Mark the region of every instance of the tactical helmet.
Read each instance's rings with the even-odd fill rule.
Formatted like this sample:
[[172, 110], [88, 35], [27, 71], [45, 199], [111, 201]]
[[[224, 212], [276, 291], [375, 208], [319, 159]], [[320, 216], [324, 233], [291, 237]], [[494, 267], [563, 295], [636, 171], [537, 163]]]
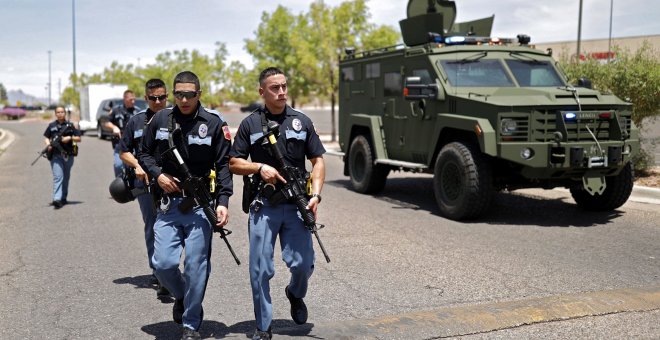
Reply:
[[134, 200], [135, 198], [131, 190], [132, 189], [127, 180], [121, 176], [116, 178], [109, 184], [109, 190], [110, 194], [115, 201], [119, 203], [126, 203]]

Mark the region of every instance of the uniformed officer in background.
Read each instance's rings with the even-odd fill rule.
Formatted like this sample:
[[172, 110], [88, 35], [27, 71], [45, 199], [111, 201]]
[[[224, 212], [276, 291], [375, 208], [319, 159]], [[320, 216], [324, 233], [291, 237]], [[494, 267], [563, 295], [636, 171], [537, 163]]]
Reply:
[[115, 177], [123, 176], [123, 163], [120, 157], [119, 140], [121, 139], [123, 130], [130, 118], [138, 112], [134, 105], [135, 101], [135, 96], [134, 92], [130, 90], [126, 90], [123, 94], [123, 104], [113, 108], [109, 115], [109, 121], [105, 122], [105, 127], [112, 130], [113, 136], [112, 140], [113, 154], [113, 166]]
[[[277, 144], [284, 145], [280, 149], [287, 164], [305, 171], [305, 158], [309, 159], [312, 165], [312, 196], [307, 207], [316, 215], [325, 176], [324, 156], [325, 150], [311, 120], [305, 115], [287, 105], [287, 80], [283, 72], [276, 68], [271, 67], [263, 70], [259, 78], [259, 92], [264, 100], [264, 107], [255, 111], [243, 120], [238, 129], [230, 156], [230, 170], [236, 175], [253, 175], [262, 189], [266, 183], [275, 185], [277, 192], [285, 181], [276, 168], [277, 161], [262, 144], [254, 143], [265, 134], [268, 120], [279, 123], [279, 136]], [[314, 270], [314, 254], [311, 233], [305, 226], [295, 204], [287, 201], [274, 202], [276, 194], [269, 197], [262, 190], [252, 203], [249, 212], [249, 231], [250, 253], [249, 268], [257, 330], [255, 331], [253, 339], [271, 339], [272, 307], [269, 282], [274, 275], [274, 265], [273, 260], [275, 240], [279, 234], [282, 258], [291, 272], [291, 277], [285, 293], [291, 304], [291, 317], [296, 324], [304, 324], [307, 320], [307, 308], [303, 300], [307, 293], [308, 281]]]
[[[145, 85], [145, 99], [148, 104], [148, 108], [131, 117], [126, 124], [119, 144], [120, 158], [123, 162], [125, 166], [131, 168], [135, 175], [134, 184], [136, 188], [145, 188], [149, 183], [149, 177], [138, 161], [137, 156], [145, 125], [156, 113], [166, 107], [168, 95], [165, 83], [160, 79], [149, 79]], [[150, 194], [143, 194], [137, 196], [144, 224], [144, 234], [148, 258], [148, 262], [149, 266], [152, 270], [152, 277], [150, 283], [154, 284], [158, 284], [157, 296], [165, 296], [169, 294], [166, 288], [159, 283], [153, 272], [152, 258], [154, 250], [154, 236], [153, 227], [156, 217], [156, 212], [153, 199]]]
[[[215, 190], [217, 222], [217, 227], [224, 227], [228, 221], [228, 201], [233, 192], [232, 176], [228, 168], [228, 156], [231, 146], [231, 136], [228, 126], [219, 113], [204, 108], [199, 101], [201, 93], [199, 79], [194, 73], [185, 70], [176, 76], [173, 83], [174, 107], [159, 111], [147, 125], [138, 157], [151, 179], [156, 179], [162, 193], [154, 227], [155, 241], [152, 262], [158, 279], [176, 300], [173, 309], [173, 320], [183, 324], [183, 339], [200, 339], [199, 328], [203, 319], [202, 303], [211, 269], [210, 259], [213, 228], [198, 205], [185, 214], [178, 207], [189, 200], [188, 193], [181, 190], [180, 185], [184, 178], [184, 174], [174, 160], [164, 157], [163, 153], [170, 148], [170, 137], [193, 176], [207, 178], [211, 170], [215, 169], [217, 186]], [[185, 247], [184, 274], [179, 269], [180, 256]], [[180, 133], [171, 133], [180, 127]]]
[[[44, 133], [44, 143], [47, 147], [53, 176], [53, 199], [52, 204], [55, 209], [60, 209], [63, 205], [67, 204], [68, 191], [71, 169], [74, 163], [74, 142], [77, 143], [81, 142], [81, 134], [74, 124], [66, 120], [66, 112], [64, 107], [58, 106], [55, 110], [56, 119], [48, 125]], [[54, 147], [50, 146], [52, 138], [61, 134], [60, 147]]]

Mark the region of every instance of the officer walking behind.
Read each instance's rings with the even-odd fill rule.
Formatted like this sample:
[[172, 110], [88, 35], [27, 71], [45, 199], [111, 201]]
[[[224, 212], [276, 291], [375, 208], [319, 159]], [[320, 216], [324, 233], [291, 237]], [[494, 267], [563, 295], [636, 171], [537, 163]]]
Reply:
[[[176, 323], [183, 324], [183, 339], [200, 339], [198, 331], [203, 319], [202, 303], [211, 269], [210, 258], [213, 229], [200, 206], [195, 206], [189, 211], [185, 211], [191, 199], [188, 192], [181, 190], [180, 186], [185, 177], [177, 161], [163, 154], [173, 144], [192, 175], [204, 178], [205, 183], [210, 183], [208, 177], [211, 170], [216, 170], [215, 201], [218, 227], [224, 227], [228, 221], [228, 201], [233, 192], [232, 176], [228, 168], [228, 156], [231, 146], [231, 136], [228, 126], [219, 113], [205, 109], [199, 101], [201, 91], [198, 77], [193, 72], [183, 71], [176, 76], [173, 83], [174, 107], [159, 111], [146, 126], [139, 154], [140, 162], [144, 165], [150, 178], [156, 179], [162, 192], [154, 229], [155, 241], [152, 262], [158, 279], [176, 300], [173, 307], [173, 318]], [[185, 255], [183, 275], [179, 269], [180, 257], [185, 246]]]
[[274, 121], [278, 123], [280, 132], [277, 144], [284, 146], [280, 149], [286, 163], [305, 171], [305, 158], [309, 159], [312, 165], [312, 194], [307, 207], [316, 215], [317, 207], [321, 200], [320, 195], [325, 176], [324, 156], [325, 150], [311, 120], [305, 115], [287, 105], [287, 79], [282, 71], [273, 67], [262, 70], [259, 79], [259, 93], [263, 97], [265, 106], [255, 111], [243, 120], [239, 127], [230, 156], [230, 170], [236, 175], [252, 175], [260, 189], [275, 186], [276, 190], [260, 191], [251, 205], [249, 213], [249, 231], [250, 253], [249, 268], [257, 330], [252, 339], [271, 339], [272, 307], [269, 282], [274, 275], [273, 253], [276, 239], [279, 234], [283, 260], [291, 272], [291, 279], [284, 291], [291, 304], [291, 317], [296, 324], [306, 324], [308, 312], [303, 300], [308, 288], [308, 280], [314, 269], [314, 254], [311, 233], [305, 226], [295, 204], [284, 200], [280, 192], [282, 185], [285, 181], [276, 168], [278, 162], [261, 143], [257, 144], [256, 140], [267, 132], [267, 121]]
[[[160, 79], [149, 79], [145, 85], [145, 100], [147, 100], [148, 108], [131, 117], [126, 124], [119, 144], [120, 158], [126, 166], [132, 168], [135, 174], [135, 178], [134, 182], [135, 188], [145, 188], [149, 183], [149, 178], [145, 171], [139, 163], [137, 159], [138, 152], [145, 125], [156, 113], [166, 107], [168, 97], [165, 83]], [[144, 234], [147, 251], [149, 267], [153, 270], [152, 258], [154, 251], [154, 236], [153, 227], [156, 217], [156, 213], [152, 197], [147, 194], [137, 196], [144, 224]], [[158, 284], [157, 296], [164, 296], [169, 294], [166, 288], [160, 284], [154, 274], [152, 274], [151, 284]]]
[[[55, 110], [56, 119], [48, 125], [44, 133], [44, 143], [48, 148], [48, 153], [53, 155], [49, 156], [53, 178], [53, 199], [52, 204], [55, 209], [60, 209], [63, 205], [67, 204], [68, 191], [71, 169], [74, 163], [74, 147], [73, 142], [77, 143], [81, 142], [81, 134], [74, 124], [66, 120], [66, 112], [64, 107], [58, 106]], [[60, 147], [54, 147], [50, 146], [51, 140], [61, 134]]]
[[126, 90], [123, 94], [123, 104], [113, 108], [109, 115], [109, 121], [104, 124], [106, 128], [111, 129], [113, 133], [112, 143], [114, 162], [113, 162], [115, 178], [123, 175], [123, 164], [120, 156], [119, 141], [122, 137], [123, 129], [130, 118], [137, 113], [137, 109], [134, 106], [135, 100], [135, 96], [134, 92], [130, 90]]

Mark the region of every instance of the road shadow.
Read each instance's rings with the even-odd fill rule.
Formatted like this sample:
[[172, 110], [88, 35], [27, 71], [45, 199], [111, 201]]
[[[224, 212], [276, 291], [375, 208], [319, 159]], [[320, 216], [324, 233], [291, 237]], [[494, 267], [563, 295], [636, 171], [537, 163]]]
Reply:
[[[210, 320], [204, 320], [199, 330], [201, 337], [205, 339], [210, 338], [220, 339], [225, 337], [230, 334], [244, 334], [247, 339], [251, 338], [255, 329], [255, 323], [253, 320], [240, 322], [229, 326], [221, 322]], [[141, 330], [149, 335], [154, 336], [156, 340], [173, 340], [181, 338], [182, 326], [171, 321], [167, 321], [143, 326]], [[315, 324], [309, 323], [302, 325], [296, 325], [292, 320], [278, 319], [274, 319], [272, 323], [272, 328], [273, 338], [278, 335], [297, 336], [307, 336], [313, 328]]]
[[152, 275], [138, 275], [140, 276], [126, 277], [120, 278], [113, 280], [113, 283], [118, 284], [129, 284], [134, 286], [134, 288], [139, 289], [147, 288], [154, 289], [156, 286], [150, 283]]
[[[491, 206], [487, 212], [477, 219], [461, 222], [468, 224], [484, 223], [489, 224], [528, 225], [547, 227], [589, 227], [605, 225], [622, 216], [625, 212], [621, 210], [602, 212], [586, 211], [580, 208], [574, 203], [564, 201], [565, 197], [558, 198], [540, 197], [514, 191], [512, 192], [499, 192], [495, 194]], [[434, 194], [432, 177], [401, 178], [388, 178], [384, 190], [372, 197], [391, 203], [394, 209], [407, 209], [424, 211], [442, 218], [437, 207]], [[352, 190], [349, 179], [325, 182], [325, 184]]]
[[[76, 205], [84, 203], [83, 201], [67, 201], [67, 203], [62, 206], [64, 207], [68, 205]], [[47, 206], [53, 206], [53, 202], [51, 201], [47, 203]]]

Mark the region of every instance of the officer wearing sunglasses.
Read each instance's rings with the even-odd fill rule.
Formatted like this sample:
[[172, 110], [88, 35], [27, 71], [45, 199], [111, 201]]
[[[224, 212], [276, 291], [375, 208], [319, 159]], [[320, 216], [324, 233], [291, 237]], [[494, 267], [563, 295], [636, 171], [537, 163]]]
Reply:
[[[179, 166], [163, 153], [170, 148], [171, 140], [193, 177], [201, 177], [210, 186], [212, 180], [215, 184], [215, 190], [210, 190], [215, 198], [217, 221], [217, 227], [224, 227], [228, 221], [228, 201], [233, 192], [232, 176], [228, 168], [228, 156], [231, 145], [231, 135], [227, 124], [219, 113], [203, 107], [198, 99], [201, 93], [199, 78], [193, 73], [185, 70], [176, 76], [173, 83], [175, 106], [157, 112], [145, 128], [139, 155], [149, 177], [156, 180], [160, 191], [159, 204], [154, 229], [155, 240], [152, 261], [157, 278], [175, 299], [173, 310], [173, 318], [175, 322], [183, 325], [183, 339], [200, 339], [199, 331], [204, 313], [202, 304], [211, 268], [210, 258], [213, 229], [200, 206], [196, 205], [187, 211], [185, 202], [191, 202], [189, 194], [181, 189], [180, 185], [185, 175]], [[185, 259], [182, 273], [179, 268], [180, 258], [185, 248]], [[215, 169], [215, 178], [209, 178], [210, 171]]]
[[[155, 113], [165, 108], [167, 103], [167, 91], [165, 83], [160, 79], [149, 79], [145, 85], [145, 98], [148, 103], [148, 108], [131, 117], [126, 124], [122, 137], [119, 144], [120, 153], [120, 157], [126, 167], [134, 168], [135, 178], [135, 189], [145, 188], [149, 183], [149, 177], [137, 159], [137, 155], [142, 138], [145, 124], [153, 117]], [[136, 197], [139, 204], [144, 224], [144, 232], [147, 251], [149, 268], [152, 270], [152, 275], [151, 284], [158, 284], [157, 296], [165, 296], [169, 294], [166, 288], [160, 284], [155, 276], [152, 262], [152, 258], [154, 251], [154, 238], [153, 227], [156, 218], [156, 214], [153, 201], [150, 195], [144, 194]]]

